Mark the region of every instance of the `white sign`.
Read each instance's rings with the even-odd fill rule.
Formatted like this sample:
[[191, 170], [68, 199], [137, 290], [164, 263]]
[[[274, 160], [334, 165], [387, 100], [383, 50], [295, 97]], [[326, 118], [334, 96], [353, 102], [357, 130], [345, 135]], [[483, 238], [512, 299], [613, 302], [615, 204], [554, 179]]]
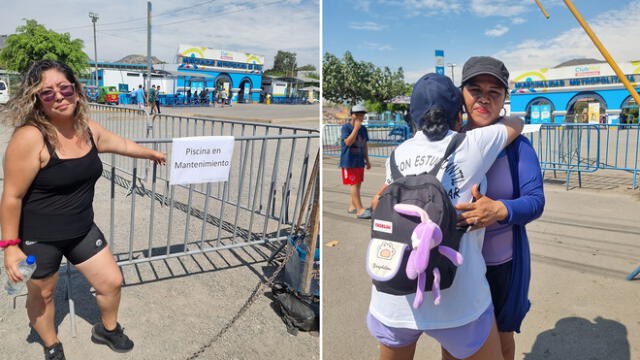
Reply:
[[233, 152], [234, 142], [234, 136], [210, 136], [206, 137], [195, 137], [177, 138], [173, 139], [171, 158], [171, 165], [170, 182], [172, 185], [181, 184], [190, 184], [214, 182], [227, 181], [229, 177]]
[[537, 132], [539, 132], [541, 128], [542, 124], [525, 124], [523, 129], [522, 134]]

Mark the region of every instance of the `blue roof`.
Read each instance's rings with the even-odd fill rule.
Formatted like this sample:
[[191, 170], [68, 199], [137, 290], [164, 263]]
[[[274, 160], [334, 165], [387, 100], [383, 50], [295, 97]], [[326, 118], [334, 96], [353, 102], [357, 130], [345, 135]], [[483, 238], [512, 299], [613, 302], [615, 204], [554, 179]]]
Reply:
[[[105, 66], [124, 67], [132, 67], [147, 68], [147, 64], [133, 64], [121, 63], [101, 62], [96, 62], [100, 66]], [[95, 65], [96, 63], [95, 61], [89, 61], [88, 63], [91, 65]]]

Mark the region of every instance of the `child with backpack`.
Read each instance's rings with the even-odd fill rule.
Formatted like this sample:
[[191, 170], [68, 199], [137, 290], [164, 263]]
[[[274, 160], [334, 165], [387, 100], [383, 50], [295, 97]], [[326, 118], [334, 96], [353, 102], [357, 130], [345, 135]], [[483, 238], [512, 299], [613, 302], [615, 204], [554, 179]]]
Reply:
[[461, 119], [462, 95], [449, 78], [436, 74], [426, 74], [415, 84], [410, 103], [411, 118], [417, 129], [415, 136], [396, 148], [386, 165], [386, 188], [381, 194], [372, 217], [372, 236], [367, 255], [367, 270], [374, 281], [367, 320], [369, 331], [380, 343], [380, 359], [412, 359], [417, 341], [423, 332], [434, 338], [454, 357], [476, 359], [502, 359], [494, 317], [490, 291], [484, 274], [486, 269], [482, 256], [483, 230], [470, 231], [456, 226], [456, 213], [453, 207], [459, 202], [469, 202], [472, 198], [471, 189], [473, 184], [482, 184], [486, 173], [502, 150], [521, 133], [524, 124], [520, 118], [506, 118], [494, 125], [470, 131], [463, 135], [452, 130], [458, 129]]

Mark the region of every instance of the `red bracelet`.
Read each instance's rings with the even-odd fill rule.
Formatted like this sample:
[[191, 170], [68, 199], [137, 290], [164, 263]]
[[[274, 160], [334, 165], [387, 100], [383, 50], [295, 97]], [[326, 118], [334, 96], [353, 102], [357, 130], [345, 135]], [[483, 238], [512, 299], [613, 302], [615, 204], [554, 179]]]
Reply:
[[18, 239], [4, 241], [0, 240], [0, 248], [4, 248], [3, 249], [9, 246], [16, 245], [20, 243], [21, 241], [21, 239], [17, 238]]

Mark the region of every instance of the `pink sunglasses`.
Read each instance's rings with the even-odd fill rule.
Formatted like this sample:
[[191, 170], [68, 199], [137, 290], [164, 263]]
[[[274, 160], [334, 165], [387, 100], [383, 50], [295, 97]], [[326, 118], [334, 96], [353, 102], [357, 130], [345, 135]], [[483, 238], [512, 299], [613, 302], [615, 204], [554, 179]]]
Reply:
[[[56, 91], [52, 89], [46, 89], [39, 92], [38, 95], [41, 101], [46, 102], [50, 102], [55, 101], [56, 97]], [[63, 97], [71, 97], [75, 95], [75, 88], [74, 84], [64, 84], [60, 85], [58, 90]]]

